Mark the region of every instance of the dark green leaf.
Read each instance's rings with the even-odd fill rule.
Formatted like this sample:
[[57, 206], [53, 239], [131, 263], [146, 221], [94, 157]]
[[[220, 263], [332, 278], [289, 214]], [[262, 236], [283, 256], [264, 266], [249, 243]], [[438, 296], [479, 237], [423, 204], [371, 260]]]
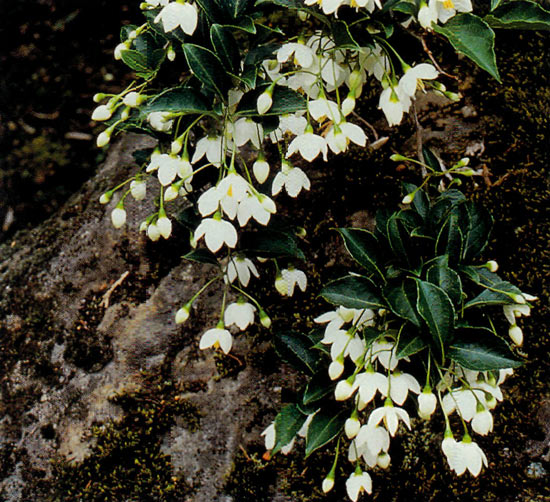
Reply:
[[183, 256], [183, 258], [194, 262], [218, 265], [218, 261], [215, 255], [207, 249], [203, 248], [200, 248], [193, 250]]
[[436, 346], [440, 349], [443, 359], [445, 354], [445, 346], [453, 336], [455, 311], [452, 302], [444, 290], [437, 286], [428, 282], [416, 280], [418, 292], [417, 308], [420, 315], [426, 322]]
[[417, 213], [421, 217], [424, 222], [428, 216], [430, 207], [430, 202], [429, 198], [426, 193], [415, 185], [410, 183], [403, 183], [405, 195], [415, 192], [415, 195], [411, 206]]
[[466, 304], [464, 308], [489, 306], [494, 305], [503, 305], [516, 303], [512, 296], [516, 294], [521, 294], [521, 291], [510, 283], [505, 281], [497, 283], [487, 287], [491, 289], [486, 289], [479, 295], [468, 302]]
[[[270, 109], [263, 115], [276, 115], [278, 116], [305, 110], [306, 108], [306, 102], [303, 96], [289, 88], [279, 86], [275, 86], [273, 91], [272, 98], [273, 103]], [[257, 100], [259, 96], [268, 86], [264, 86], [245, 94], [242, 98], [237, 108], [237, 114], [243, 116], [261, 116], [257, 111]]]
[[411, 280], [406, 280], [398, 285], [389, 287], [384, 290], [384, 297], [393, 313], [402, 318], [408, 320], [418, 327], [421, 327], [421, 320], [417, 311], [417, 288], [415, 283]]
[[297, 258], [305, 261], [305, 256], [298, 246], [298, 241], [296, 236], [290, 232], [262, 228], [252, 232], [243, 232], [241, 239], [241, 247], [245, 254], [267, 258]]
[[239, 69], [241, 59], [239, 49], [234, 37], [230, 30], [227, 28], [218, 24], [212, 24], [210, 31], [210, 36], [213, 47], [222, 64], [227, 71], [235, 74]]
[[307, 415], [305, 415], [301, 412], [296, 404], [289, 404], [283, 408], [275, 418], [275, 445], [272, 451], [272, 455], [276, 453], [283, 447], [290, 443], [294, 438], [303, 425], [307, 418]]
[[273, 342], [276, 351], [284, 362], [290, 364], [302, 372], [313, 374], [317, 365], [318, 355], [312, 348], [312, 344], [310, 339], [304, 335], [292, 332], [287, 332], [283, 333], [276, 333], [274, 337]]
[[433, 29], [447, 38], [453, 47], [459, 52], [467, 56], [481, 68], [485, 70], [493, 76], [497, 81], [501, 82], [496, 63], [496, 59], [494, 49], [494, 42], [495, 34], [488, 24], [480, 18], [470, 13], [462, 13], [454, 16], [442, 26], [434, 24]]
[[467, 201], [464, 205], [467, 211], [468, 217], [468, 229], [464, 237], [463, 260], [470, 261], [479, 255], [488, 243], [492, 227], [493, 221], [491, 216], [485, 208], [477, 206], [471, 202]]
[[153, 112], [161, 111], [185, 114], [211, 114], [212, 110], [207, 104], [202, 96], [194, 89], [186, 87], [179, 87], [177, 88], [169, 89], [158, 95], [141, 107], [141, 113], [145, 116]]
[[422, 152], [424, 159], [425, 164], [435, 172], [439, 172], [442, 170], [441, 165], [436, 155], [429, 148], [424, 146], [422, 149]]
[[201, 216], [197, 213], [195, 209], [191, 206], [179, 212], [176, 216], [176, 220], [185, 227], [193, 233], [202, 220]]
[[225, 93], [231, 86], [231, 81], [227, 75], [219, 58], [211, 51], [198, 45], [186, 43], [183, 47], [186, 60], [192, 72], [204, 85], [208, 89], [217, 92], [223, 98], [225, 98]]
[[334, 42], [338, 48], [345, 48], [356, 49], [360, 47], [360, 44], [357, 43], [350, 32], [349, 27], [347, 23], [343, 21], [336, 21], [332, 26], [332, 34], [334, 38]]
[[324, 299], [333, 304], [343, 306], [348, 308], [365, 309], [365, 308], [376, 309], [385, 307], [373, 283], [368, 279], [363, 277], [350, 275], [331, 282], [323, 288], [320, 294]]
[[429, 268], [427, 272], [427, 281], [435, 284], [445, 291], [455, 306], [460, 306], [462, 299], [462, 285], [460, 277], [454, 270], [445, 265], [435, 265]]
[[448, 256], [449, 262], [453, 265], [457, 264], [462, 254], [463, 237], [462, 232], [458, 224], [459, 218], [457, 214], [453, 212], [447, 219], [445, 223], [442, 227], [438, 235], [436, 243], [436, 254], [445, 254]]
[[490, 7], [491, 11], [492, 11], [498, 7], [501, 4], [502, 0], [491, 0], [491, 5]]
[[352, 228], [346, 228], [338, 230], [342, 237], [346, 248], [351, 255], [357, 262], [371, 273], [376, 275], [385, 282], [385, 278], [383, 273], [379, 267], [380, 259], [378, 251], [380, 247], [376, 238], [372, 233], [364, 229]]
[[410, 236], [406, 229], [402, 219], [399, 218], [399, 213], [394, 213], [387, 221], [386, 233], [388, 241], [393, 252], [401, 261], [409, 264], [409, 245]]
[[399, 341], [396, 352], [396, 357], [399, 359], [411, 356], [421, 351], [427, 346], [426, 341], [422, 339], [419, 335], [412, 332], [410, 333], [402, 329], [399, 339]]
[[335, 383], [329, 379], [326, 369], [324, 369], [312, 377], [309, 381], [303, 395], [303, 404], [307, 406], [320, 400], [334, 391]]
[[470, 342], [456, 342], [452, 344], [448, 352], [448, 356], [456, 362], [466, 368], [477, 371], [486, 371], [509, 368], [514, 368], [522, 365], [522, 362], [516, 359], [505, 343], [496, 337], [490, 339], [486, 339], [482, 341]]
[[133, 70], [140, 73], [144, 72], [148, 72], [152, 70], [148, 66], [146, 56], [136, 50], [125, 50], [121, 52], [121, 57], [124, 63]]
[[306, 439], [306, 446], [305, 450], [306, 458], [316, 450], [327, 444], [339, 434], [343, 428], [346, 420], [349, 416], [349, 410], [343, 409], [338, 413], [333, 412], [322, 409], [315, 414], [309, 426]]
[[506, 3], [493, 10], [483, 19], [493, 28], [515, 29], [524, 30], [528, 29], [537, 30], [550, 30], [550, 12], [537, 3], [526, 0], [516, 0]]

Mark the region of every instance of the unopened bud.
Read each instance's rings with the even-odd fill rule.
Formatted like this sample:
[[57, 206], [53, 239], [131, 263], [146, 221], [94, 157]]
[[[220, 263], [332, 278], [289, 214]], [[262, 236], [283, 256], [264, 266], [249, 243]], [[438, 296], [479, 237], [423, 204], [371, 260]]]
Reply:
[[459, 102], [463, 95], [447, 91], [442, 93], [449, 99], [454, 102]]
[[176, 57], [176, 52], [172, 46], [170, 45], [167, 50], [167, 57], [169, 61], [174, 61]]
[[412, 192], [408, 194], [402, 199], [402, 204], [410, 204], [413, 202], [416, 192]]
[[498, 269], [499, 267], [497, 262], [493, 260], [489, 260], [485, 265], [486, 268], [491, 272], [495, 273]]
[[258, 97], [257, 102], [257, 110], [260, 115], [265, 114], [271, 107], [273, 103], [272, 96], [273, 88], [269, 87]]
[[512, 340], [516, 345], [521, 346], [523, 342], [523, 333], [520, 327], [515, 324], [510, 327], [509, 331], [509, 335]]
[[111, 191], [107, 191], [101, 195], [99, 200], [100, 204], [107, 204], [111, 199], [113, 195], [113, 192]]
[[187, 304], [182, 307], [176, 312], [175, 320], [176, 324], [181, 324], [188, 320], [188, 319], [190, 315], [190, 306], [191, 305]]
[[393, 154], [390, 156], [390, 160], [395, 161], [407, 161], [408, 159], [408, 158], [400, 154]]
[[259, 313], [259, 317], [261, 325], [265, 328], [268, 329], [271, 327], [272, 323], [271, 319], [262, 308]]
[[98, 103], [102, 101], [106, 98], [106, 95], [103, 93], [96, 93], [93, 97], [93, 101], [96, 103]]
[[114, 227], [118, 229], [122, 227], [126, 222], [126, 212], [122, 204], [120, 202], [111, 213], [111, 220]]

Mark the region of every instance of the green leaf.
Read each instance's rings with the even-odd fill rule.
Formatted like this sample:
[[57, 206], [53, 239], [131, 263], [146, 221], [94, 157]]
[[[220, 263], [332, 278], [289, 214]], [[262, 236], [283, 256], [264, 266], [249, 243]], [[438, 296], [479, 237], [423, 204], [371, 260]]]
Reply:
[[464, 204], [467, 211], [468, 217], [468, 229], [464, 236], [463, 259], [466, 261], [470, 261], [479, 255], [488, 243], [493, 223], [490, 213], [484, 208], [476, 205], [469, 201]]
[[348, 308], [365, 309], [365, 308], [376, 309], [385, 307], [372, 281], [364, 277], [358, 276], [350, 275], [331, 282], [323, 288], [320, 294], [324, 299], [333, 304], [343, 306]]
[[422, 324], [417, 309], [417, 298], [418, 296], [416, 284], [411, 280], [406, 280], [396, 286], [392, 286], [385, 289], [383, 293], [384, 297], [393, 313], [400, 317], [409, 321], [419, 328]]
[[404, 183], [404, 187], [406, 194], [416, 192], [411, 206], [417, 213], [421, 217], [424, 222], [428, 216], [430, 208], [430, 200], [427, 194], [422, 189], [418, 189], [416, 185], [408, 183]]
[[442, 26], [434, 24], [433, 27], [434, 31], [446, 37], [454, 48], [459, 52], [467, 56], [481, 68], [490, 73], [498, 82], [502, 82], [496, 65], [496, 59], [494, 49], [494, 42], [495, 34], [488, 24], [480, 18], [470, 13], [462, 13], [454, 16]]
[[426, 341], [421, 338], [418, 334], [412, 333], [402, 330], [399, 338], [399, 342], [396, 351], [396, 355], [397, 359], [408, 357], [417, 353], [424, 349], [427, 345]]
[[332, 26], [332, 34], [334, 38], [334, 42], [337, 47], [340, 48], [358, 49], [360, 46], [354, 38], [350, 32], [349, 26], [346, 22], [342, 21], [336, 21]]
[[151, 113], [160, 111], [187, 114], [212, 114], [212, 111], [200, 93], [193, 89], [188, 87], [180, 87], [169, 89], [158, 95], [141, 107], [141, 113], [144, 117]]
[[185, 43], [183, 46], [185, 57], [192, 72], [204, 85], [208, 89], [217, 93], [223, 98], [225, 98], [225, 93], [231, 86], [231, 82], [225, 71], [220, 59], [211, 51], [205, 48], [195, 44]]
[[550, 30], [550, 12], [537, 3], [526, 0], [515, 0], [504, 4], [499, 7], [491, 10], [493, 11], [483, 19], [493, 28], [499, 29], [540, 30]]
[[433, 339], [440, 350], [443, 360], [445, 353], [445, 347], [453, 336], [455, 312], [453, 305], [449, 297], [445, 291], [436, 285], [420, 280], [416, 280], [418, 295], [417, 308], [420, 315], [426, 322]]
[[[276, 115], [278, 116], [305, 110], [306, 108], [306, 102], [303, 96], [295, 91], [286, 87], [275, 86], [273, 90], [272, 99], [273, 103], [270, 109], [263, 115]], [[245, 94], [240, 101], [236, 111], [236, 115], [245, 116], [258, 117], [262, 116], [257, 112], [257, 100], [260, 95], [268, 86], [263, 86]]]
[[305, 256], [298, 246], [298, 241], [295, 235], [291, 232], [275, 230], [267, 228], [263, 228], [255, 231], [243, 233], [240, 240], [242, 249], [247, 255], [258, 256], [266, 258], [297, 258], [305, 261]]
[[428, 282], [435, 284], [445, 291], [455, 306], [460, 306], [462, 299], [462, 285], [460, 277], [457, 272], [447, 266], [448, 265], [438, 264], [429, 268], [427, 272], [427, 278]]
[[380, 260], [378, 251], [379, 247], [378, 241], [372, 233], [364, 229], [350, 228], [345, 228], [338, 230], [344, 241], [345, 247], [354, 259], [363, 267], [371, 273], [375, 274], [385, 282], [385, 277], [379, 266]]
[[512, 304], [516, 303], [510, 295], [517, 294], [521, 294], [521, 291], [516, 287], [507, 281], [503, 281], [492, 285], [491, 284], [490, 289], [486, 289], [480, 294], [465, 304], [464, 308]]
[[491, 5], [490, 7], [491, 11], [492, 11], [498, 7], [501, 4], [502, 0], [491, 0]]
[[305, 456], [308, 457], [316, 450], [327, 444], [339, 434], [343, 428], [346, 420], [349, 416], [349, 410], [343, 409], [337, 414], [333, 412], [322, 409], [315, 414], [309, 426], [306, 439]]
[[291, 365], [302, 372], [313, 374], [316, 368], [318, 360], [318, 354], [312, 348], [312, 344], [310, 339], [304, 335], [293, 332], [286, 332], [284, 333], [276, 333], [274, 337], [273, 342], [276, 351], [283, 361]]
[[455, 213], [450, 214], [450, 215], [441, 229], [438, 235], [436, 243], [436, 254], [447, 254], [450, 264], [454, 265], [458, 263], [462, 254], [463, 236], [459, 224], [459, 216]]
[[307, 406], [319, 401], [334, 391], [335, 383], [329, 379], [326, 369], [324, 369], [312, 377], [308, 383], [305, 389], [302, 400], [303, 404]]
[[223, 3], [225, 7], [226, 12], [228, 12], [232, 18], [232, 19], [238, 20], [241, 16], [247, 9], [253, 5], [255, 0], [223, 0], [222, 4]]
[[213, 47], [222, 64], [227, 71], [233, 73], [238, 72], [241, 58], [238, 46], [233, 35], [229, 29], [219, 24], [213, 24], [210, 29], [210, 36]]
[[147, 62], [146, 56], [136, 50], [125, 50], [121, 52], [121, 57], [124, 63], [133, 70], [140, 73], [147, 72], [151, 72]]
[[522, 365], [522, 362], [515, 358], [513, 354], [505, 343], [500, 339], [493, 337], [494, 338], [481, 341], [469, 342], [456, 342], [452, 344], [448, 352], [448, 356], [454, 361], [466, 368], [477, 371], [487, 371], [508, 368], [514, 368]]
[[183, 256], [184, 259], [200, 263], [218, 265], [218, 261], [215, 255], [207, 249], [203, 248], [200, 248], [193, 250]]
[[301, 412], [296, 404], [289, 404], [283, 408], [275, 418], [275, 444], [271, 454], [276, 454], [280, 449], [290, 443], [294, 438], [303, 425], [307, 418], [307, 415], [305, 415]]
[[393, 213], [387, 221], [386, 233], [388, 241], [393, 252], [400, 260], [408, 264], [409, 264], [409, 242], [410, 238], [403, 221], [399, 217], [399, 213]]
[[434, 171], [437, 172], [443, 171], [441, 165], [436, 155], [432, 151], [432, 150], [427, 147], [423, 146], [422, 148], [422, 152], [424, 159], [425, 164]]

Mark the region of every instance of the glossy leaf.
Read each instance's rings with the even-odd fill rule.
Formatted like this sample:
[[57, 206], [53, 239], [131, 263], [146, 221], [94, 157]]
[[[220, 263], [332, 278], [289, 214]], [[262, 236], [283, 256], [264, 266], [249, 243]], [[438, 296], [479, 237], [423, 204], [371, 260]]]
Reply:
[[218, 24], [212, 24], [210, 31], [210, 36], [213, 47], [222, 64], [227, 71], [233, 73], [238, 71], [240, 64], [240, 54], [238, 46], [233, 35], [229, 29]]
[[473, 299], [466, 303], [465, 308], [512, 304], [516, 303], [510, 295], [521, 294], [521, 291], [510, 283], [506, 281], [503, 281], [492, 285], [491, 284], [490, 289], [486, 289]]
[[425, 321], [433, 338], [443, 357], [445, 353], [445, 346], [453, 336], [455, 311], [452, 303], [449, 297], [444, 290], [437, 286], [428, 282], [416, 280], [418, 293], [417, 308], [420, 315]]
[[470, 13], [462, 13], [454, 16], [442, 26], [435, 24], [433, 26], [434, 31], [446, 37], [454, 48], [459, 52], [467, 56], [481, 68], [485, 70], [494, 77], [497, 81], [501, 81], [499, 73], [496, 64], [496, 59], [494, 49], [494, 44], [495, 34], [489, 25], [482, 19]]
[[452, 344], [448, 352], [448, 357], [466, 368], [477, 371], [487, 371], [508, 368], [514, 368], [522, 365], [522, 362], [516, 359], [506, 344], [496, 337], [482, 341], [468, 342], [456, 342]]
[[384, 291], [384, 297], [393, 313], [400, 317], [409, 321], [419, 328], [422, 324], [421, 319], [417, 311], [417, 288], [415, 282], [411, 280], [406, 280], [396, 286], [387, 287]]
[[225, 71], [220, 59], [211, 51], [198, 45], [186, 43], [183, 47], [186, 60], [192, 72], [204, 85], [208, 89], [214, 91], [224, 98], [225, 93], [231, 86], [231, 82]]
[[267, 258], [295, 258], [305, 260], [305, 256], [298, 246], [298, 241], [295, 235], [289, 232], [263, 228], [250, 232], [243, 232], [240, 241], [242, 250], [245, 254]]
[[412, 333], [408, 333], [406, 330], [402, 330], [397, 347], [396, 352], [396, 357], [399, 359], [403, 358], [408, 357], [417, 353], [427, 347], [427, 344], [425, 340], [417, 334]]
[[488, 243], [493, 223], [492, 217], [487, 210], [468, 201], [464, 206], [466, 208], [468, 216], [468, 229], [464, 236], [463, 258], [467, 261], [471, 261], [481, 253]]
[[381, 279], [385, 282], [384, 274], [379, 267], [380, 259], [378, 250], [379, 246], [378, 242], [374, 234], [364, 229], [348, 228], [338, 230], [344, 241], [345, 247], [353, 258], [363, 267], [371, 273], [377, 275], [377, 278]]
[[312, 348], [312, 344], [310, 339], [302, 334], [291, 332], [286, 332], [282, 333], [276, 333], [274, 337], [273, 342], [276, 351], [283, 361], [291, 365], [302, 372], [313, 374], [317, 365], [318, 356]]
[[334, 391], [335, 383], [331, 381], [324, 367], [323, 370], [312, 377], [309, 381], [305, 389], [302, 400], [304, 405], [308, 406], [322, 399]]
[[550, 30], [550, 12], [537, 3], [526, 0], [516, 0], [506, 3], [492, 10], [484, 19], [492, 28], [502, 29], [535, 30]]
[[193, 89], [188, 87], [180, 87], [169, 89], [158, 95], [140, 108], [142, 115], [148, 115], [149, 113], [162, 111], [167, 112], [171, 112], [185, 114], [212, 114], [212, 111], [200, 93]]
[[195, 262], [209, 264], [218, 265], [218, 261], [216, 257], [212, 252], [205, 248], [199, 248], [194, 250], [193, 250], [183, 256], [184, 259]]
[[323, 288], [320, 294], [324, 299], [333, 304], [343, 306], [348, 308], [365, 309], [365, 308], [376, 309], [385, 307], [372, 281], [360, 276], [356, 276], [350, 275], [331, 282]]
[[343, 428], [346, 420], [349, 416], [349, 410], [343, 409], [338, 413], [336, 413], [322, 409], [315, 414], [309, 426], [306, 441], [306, 446], [305, 450], [306, 458], [316, 450], [327, 444], [337, 436]]
[[458, 222], [460, 217], [455, 213], [451, 213], [438, 234], [436, 245], [436, 254], [447, 254], [450, 264], [454, 265], [458, 263], [462, 254], [463, 240], [463, 235]]
[[432, 283], [438, 286], [446, 292], [455, 306], [459, 306], [462, 300], [462, 283], [459, 274], [445, 264], [438, 264], [429, 268], [427, 272], [427, 280]]
[[294, 438], [303, 425], [307, 418], [307, 416], [301, 412], [296, 404], [289, 404], [283, 408], [275, 418], [275, 444], [271, 454], [277, 453], [280, 449], [290, 443]]

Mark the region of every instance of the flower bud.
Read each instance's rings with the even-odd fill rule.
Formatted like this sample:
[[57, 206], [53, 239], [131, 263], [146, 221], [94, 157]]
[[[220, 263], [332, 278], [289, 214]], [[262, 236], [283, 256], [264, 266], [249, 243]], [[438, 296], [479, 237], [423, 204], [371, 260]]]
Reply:
[[328, 370], [329, 376], [331, 380], [335, 380], [339, 378], [342, 374], [344, 370], [344, 366], [343, 362], [340, 357], [339, 358], [331, 362], [331, 363]]
[[143, 97], [137, 92], [133, 91], [129, 93], [123, 98], [123, 103], [127, 106], [131, 107], [135, 107], [139, 106], [143, 101]]
[[145, 199], [146, 195], [146, 184], [144, 181], [140, 180], [133, 180], [130, 184], [130, 191], [135, 200], [141, 200]]
[[387, 452], [383, 452], [378, 455], [377, 460], [377, 464], [380, 468], [385, 469], [390, 465], [391, 460], [390, 456]]
[[356, 104], [356, 100], [354, 96], [350, 93], [342, 103], [341, 110], [344, 116], [348, 116], [354, 109]]
[[172, 225], [171, 221], [168, 217], [164, 216], [162, 216], [157, 220], [156, 224], [161, 236], [167, 239], [170, 237], [172, 230]]
[[509, 328], [509, 332], [508, 333], [509, 335], [512, 340], [516, 345], [521, 346], [523, 342], [523, 333], [520, 327], [515, 324]]
[[271, 107], [273, 103], [272, 98], [272, 94], [273, 90], [271, 86], [258, 97], [257, 102], [257, 110], [260, 115], [265, 114]]
[[492, 259], [485, 264], [485, 268], [486, 268], [491, 272], [495, 273], [498, 269], [498, 263]]
[[402, 199], [402, 204], [409, 204], [413, 202], [416, 192], [412, 192], [408, 194]]
[[253, 172], [254, 176], [258, 182], [258, 183], [263, 184], [267, 179], [269, 175], [270, 167], [263, 156], [264, 155], [260, 155], [253, 165]]
[[111, 199], [113, 195], [113, 193], [112, 191], [108, 191], [104, 193], [103, 193], [100, 198], [99, 200], [100, 204], [107, 204]]
[[510, 294], [510, 296], [514, 301], [515, 303], [520, 304], [524, 304], [526, 303], [526, 299], [525, 298], [522, 294], [517, 294], [514, 293]]
[[181, 136], [172, 141], [171, 146], [171, 154], [174, 155], [178, 155], [181, 150], [183, 146], [183, 140]]
[[356, 437], [361, 427], [361, 424], [357, 418], [357, 417], [352, 415], [352, 417], [348, 418], [345, 423], [345, 428], [344, 426], [345, 433], [348, 439], [352, 439]]
[[190, 315], [190, 306], [191, 305], [187, 304], [182, 307], [176, 312], [175, 320], [176, 324], [181, 324], [188, 320], [188, 319]]
[[96, 143], [97, 147], [101, 148], [107, 145], [110, 141], [112, 130], [109, 128], [99, 134], [97, 138]]
[[454, 102], [459, 102], [463, 95], [447, 91], [443, 93], [447, 98]]
[[361, 71], [359, 69], [355, 69], [350, 73], [349, 80], [349, 86], [351, 90], [355, 90], [358, 87], [363, 84], [363, 79]]
[[260, 309], [259, 316], [260, 322], [263, 327], [267, 329], [271, 327], [272, 322], [270, 318], [263, 309]]
[[93, 97], [93, 101], [96, 103], [98, 103], [105, 99], [106, 95], [103, 93], [96, 93]]
[[147, 230], [147, 234], [150, 239], [155, 242], [155, 241], [159, 240], [159, 239], [161, 235], [160, 231], [157, 226], [156, 223], [152, 223], [148, 226]]
[[165, 190], [164, 195], [164, 201], [168, 202], [177, 198], [179, 194], [179, 189], [178, 184], [172, 184]]
[[345, 380], [339, 381], [335, 389], [335, 399], [338, 401], [343, 401], [348, 399], [354, 392], [356, 390], [353, 384], [354, 378], [353, 376]]
[[119, 203], [111, 213], [111, 220], [114, 227], [118, 229], [122, 227], [126, 222], [126, 212], [122, 204]]
[[322, 484], [322, 489], [324, 493], [327, 493], [333, 489], [334, 485], [334, 473], [332, 470], [323, 481]]
[[418, 397], [419, 413], [418, 411], [420, 417], [426, 420], [428, 420], [434, 412], [436, 408], [437, 402], [437, 398], [432, 392], [430, 387], [425, 387], [422, 392]]
[[172, 46], [173, 45], [170, 45], [167, 50], [167, 57], [169, 61], [174, 61], [176, 57], [176, 52]]
[[395, 161], [407, 161], [408, 159], [408, 158], [400, 154], [393, 154], [390, 156], [390, 160]]
[[106, 105], [101, 105], [97, 107], [96, 107], [93, 113], [92, 114], [92, 120], [97, 121], [104, 121], [109, 119], [112, 115], [112, 109]]
[[148, 225], [147, 221], [143, 221], [140, 225], [139, 230], [139, 232], [145, 232], [147, 231]]

